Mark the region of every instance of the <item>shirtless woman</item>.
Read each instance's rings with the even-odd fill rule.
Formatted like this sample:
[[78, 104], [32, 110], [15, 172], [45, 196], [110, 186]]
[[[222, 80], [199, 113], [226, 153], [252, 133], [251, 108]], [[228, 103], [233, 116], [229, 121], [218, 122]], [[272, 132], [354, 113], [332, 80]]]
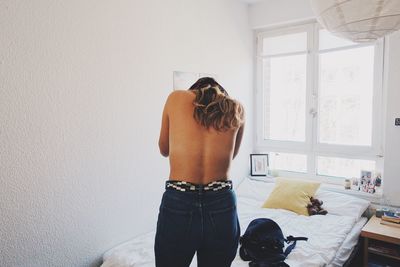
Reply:
[[244, 113], [243, 108], [239, 102], [230, 98], [225, 90], [213, 78], [200, 78], [188, 91], [175, 91], [170, 94], [166, 102], [163, 113], [159, 144], [161, 154], [170, 159], [170, 173], [160, 206], [154, 247], [157, 267], [188, 267], [196, 251], [198, 267], [225, 267], [230, 266], [236, 254], [240, 233], [240, 229], [236, 209], [236, 197], [232, 187], [232, 182], [228, 178], [229, 169], [232, 159], [237, 155], [243, 134], [244, 122]]

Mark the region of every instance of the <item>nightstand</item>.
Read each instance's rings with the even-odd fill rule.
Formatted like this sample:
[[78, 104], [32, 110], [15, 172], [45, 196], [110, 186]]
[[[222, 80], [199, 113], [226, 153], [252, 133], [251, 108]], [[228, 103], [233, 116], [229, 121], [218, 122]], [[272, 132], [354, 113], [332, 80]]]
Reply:
[[361, 232], [361, 236], [364, 237], [364, 266], [368, 266], [369, 254], [377, 255], [397, 261], [400, 267], [400, 228], [393, 226], [389, 226], [380, 224], [381, 219], [373, 216], [363, 228]]

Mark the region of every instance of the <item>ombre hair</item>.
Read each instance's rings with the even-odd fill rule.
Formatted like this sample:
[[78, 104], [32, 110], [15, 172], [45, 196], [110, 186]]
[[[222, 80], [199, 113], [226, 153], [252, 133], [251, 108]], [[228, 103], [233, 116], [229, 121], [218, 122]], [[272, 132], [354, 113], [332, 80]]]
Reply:
[[229, 96], [225, 89], [212, 78], [210, 77], [203, 77], [194, 83], [189, 89], [196, 94], [195, 100], [193, 102], [194, 106], [195, 106], [193, 115], [196, 121], [206, 128], [212, 127], [219, 131], [225, 131], [238, 128], [244, 123], [244, 110], [241, 104], [237, 101], [229, 97]]

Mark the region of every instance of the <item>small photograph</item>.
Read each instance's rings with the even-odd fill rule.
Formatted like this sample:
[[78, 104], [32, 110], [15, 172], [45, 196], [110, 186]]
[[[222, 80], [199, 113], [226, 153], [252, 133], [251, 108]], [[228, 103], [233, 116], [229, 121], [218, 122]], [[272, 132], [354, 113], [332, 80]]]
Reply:
[[371, 184], [370, 184], [367, 191], [368, 193], [373, 194], [376, 192], [375, 185]]
[[372, 171], [361, 170], [361, 178], [365, 178], [363, 177], [371, 179], [372, 175]]
[[361, 170], [361, 183], [362, 185], [367, 184], [369, 184], [371, 182], [372, 176], [372, 171]]
[[268, 174], [269, 162], [268, 154], [250, 154], [251, 172], [251, 176], [265, 176]]
[[374, 183], [376, 187], [380, 187], [382, 183], [382, 177], [380, 173], [376, 173], [378, 174], [375, 174]]
[[373, 175], [372, 171], [370, 171], [362, 170], [361, 172], [360, 185], [359, 185], [361, 190], [360, 191], [373, 194], [374, 193], [376, 192], [376, 177], [374, 176]]
[[361, 178], [355, 177], [354, 176], [351, 180], [351, 189], [356, 190], [358, 190], [359, 192], [361, 183]]

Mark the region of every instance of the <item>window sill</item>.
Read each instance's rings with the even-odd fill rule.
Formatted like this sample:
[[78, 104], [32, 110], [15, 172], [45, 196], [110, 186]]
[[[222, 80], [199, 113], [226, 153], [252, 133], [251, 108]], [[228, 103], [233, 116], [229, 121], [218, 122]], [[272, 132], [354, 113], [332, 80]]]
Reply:
[[336, 185], [335, 184], [321, 183], [321, 188], [328, 191], [336, 192], [346, 194], [358, 197], [369, 201], [373, 203], [379, 203], [382, 197], [382, 188], [379, 188], [377, 192], [373, 193], [373, 194], [355, 190], [351, 189], [344, 189], [344, 186]]
[[[342, 185], [333, 184], [321, 182], [321, 188], [324, 190], [355, 196], [369, 201], [372, 203], [378, 204], [383, 196], [382, 191], [382, 187], [378, 189], [378, 191], [374, 193], [373, 194], [360, 191], [358, 191], [351, 189], [344, 189], [344, 186]], [[275, 183], [275, 177], [271, 176], [263, 177], [265, 176], [248, 176], [249, 179], [254, 180], [260, 181], [268, 183]]]

